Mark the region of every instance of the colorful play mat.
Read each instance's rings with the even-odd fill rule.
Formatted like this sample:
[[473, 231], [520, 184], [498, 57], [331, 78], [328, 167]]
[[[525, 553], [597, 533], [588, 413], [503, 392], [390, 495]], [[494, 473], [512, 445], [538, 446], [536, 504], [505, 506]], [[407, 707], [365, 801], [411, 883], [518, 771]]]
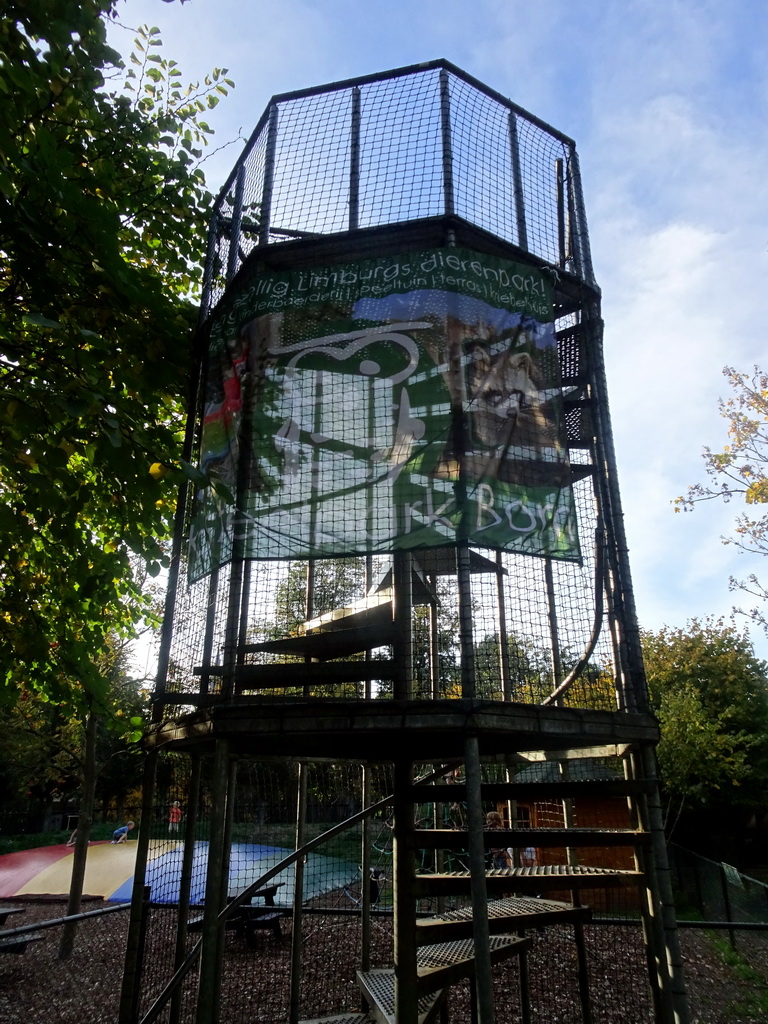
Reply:
[[[23, 896], [64, 895], [69, 891], [73, 859], [73, 848], [63, 844], [0, 855], [0, 900]], [[131, 899], [137, 844], [135, 840], [115, 845], [108, 842], [94, 842], [89, 847], [83, 893], [115, 902], [125, 902]], [[153, 839], [150, 843], [147, 879], [153, 903], [177, 903], [184, 843]], [[289, 854], [290, 850], [261, 844], [235, 843], [231, 848], [229, 887], [230, 896], [236, 894]], [[355, 875], [357, 868], [355, 863], [311, 853], [307, 859], [304, 874], [304, 898], [309, 899], [348, 885]], [[197, 905], [203, 901], [208, 858], [208, 842], [198, 841], [195, 847], [192, 875], [191, 902]], [[292, 904], [294, 871], [292, 865], [271, 881], [281, 883], [278, 898], [280, 904]]]

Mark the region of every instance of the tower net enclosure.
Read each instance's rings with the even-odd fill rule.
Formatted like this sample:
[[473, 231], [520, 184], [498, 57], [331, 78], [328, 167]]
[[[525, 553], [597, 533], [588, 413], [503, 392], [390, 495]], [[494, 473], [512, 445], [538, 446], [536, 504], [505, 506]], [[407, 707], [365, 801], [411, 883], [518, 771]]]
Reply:
[[599, 295], [593, 276], [574, 142], [444, 61], [273, 98], [236, 165], [214, 210], [205, 285], [202, 371], [195, 415], [195, 458], [207, 479], [187, 496], [183, 554], [173, 584], [173, 627], [157, 695], [161, 703], [196, 707], [246, 694], [439, 698], [466, 697], [611, 710], [643, 710], [646, 702], [618, 502], [601, 351]]
[[[445, 1006], [448, 1021], [505, 1019], [609, 1021], [627, 1019], [685, 1024], [685, 1003], [654, 758], [659, 729], [648, 707], [616, 477], [602, 356], [600, 296], [592, 271], [575, 143], [443, 60], [273, 98], [214, 207], [206, 271], [196, 393], [190, 416], [186, 460], [199, 468], [180, 501], [148, 750], [141, 826], [120, 1022], [135, 1024], [139, 1002], [163, 1001], [173, 1020], [255, 1020], [295, 1024], [320, 1021], [427, 1023]], [[141, 973], [143, 885], [175, 934], [173, 961]], [[257, 956], [267, 932], [273, 961]], [[164, 864], [173, 884], [157, 890]]]

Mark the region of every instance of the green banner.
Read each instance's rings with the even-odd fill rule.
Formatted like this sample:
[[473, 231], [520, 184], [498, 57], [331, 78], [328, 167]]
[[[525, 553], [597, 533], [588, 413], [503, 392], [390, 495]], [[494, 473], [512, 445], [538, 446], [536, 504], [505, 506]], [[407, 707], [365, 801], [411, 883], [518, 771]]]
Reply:
[[261, 274], [228, 295], [212, 321], [199, 466], [232, 492], [234, 505], [207, 488], [195, 500], [190, 536], [190, 578], [196, 580], [232, 558], [235, 532], [242, 557], [264, 559], [336, 556], [450, 545], [466, 539], [474, 545], [573, 560], [580, 557], [564, 432], [556, 339], [552, 321], [552, 286], [546, 275], [531, 267], [457, 248], [442, 248], [327, 267]]

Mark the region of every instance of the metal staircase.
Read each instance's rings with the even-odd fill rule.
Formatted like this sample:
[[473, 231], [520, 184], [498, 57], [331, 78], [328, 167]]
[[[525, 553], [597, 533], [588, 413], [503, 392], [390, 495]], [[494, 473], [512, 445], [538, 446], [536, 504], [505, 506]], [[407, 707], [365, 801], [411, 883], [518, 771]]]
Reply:
[[[590, 902], [604, 903], [613, 890], [634, 890], [637, 913], [644, 918], [647, 937], [653, 936], [654, 922], [650, 908], [658, 904], [655, 889], [647, 864], [653, 836], [641, 823], [646, 817], [642, 805], [651, 784], [630, 779], [571, 781], [564, 790], [577, 807], [588, 796], [626, 801], [626, 828], [551, 828], [517, 827], [469, 829], [424, 828], [415, 826], [417, 806], [423, 819], [425, 804], [437, 808], [449, 801], [466, 803], [467, 819], [477, 817], [469, 803], [467, 782], [412, 782], [409, 767], [399, 766], [395, 795], [395, 909], [394, 968], [360, 970], [357, 976], [365, 1008], [358, 1014], [313, 1019], [309, 1024], [326, 1021], [375, 1021], [379, 1024], [423, 1024], [436, 1016], [451, 985], [469, 980], [477, 1021], [494, 1020], [491, 974], [496, 965], [517, 957], [521, 1021], [530, 1022], [532, 1013], [528, 957], [536, 933], [555, 925], [572, 928], [582, 1022], [590, 1024], [593, 1019], [584, 928], [594, 917]], [[512, 782], [481, 784], [481, 803], [474, 810], [535, 799], [563, 798], [563, 790], [549, 783]], [[607, 867], [589, 862], [601, 851], [623, 849], [632, 867]], [[553, 862], [520, 866], [519, 850], [535, 847], [537, 857]], [[509, 848], [510, 867], [495, 867], [489, 861], [490, 851]], [[459, 870], [445, 870], [443, 860], [458, 853], [469, 865]], [[663, 1021], [666, 996], [661, 985], [655, 994]], [[472, 849], [482, 857], [482, 871], [472, 871]], [[425, 903], [438, 904], [437, 913], [424, 913]]]
[[[517, 957], [522, 1021], [531, 1017], [527, 954], [532, 942], [525, 932], [564, 923], [573, 927], [582, 1021], [592, 1024], [584, 927], [593, 910], [611, 906], [611, 892], [629, 891], [643, 923], [658, 1021], [672, 1021], [671, 964], [662, 954], [666, 940], [655, 856], [665, 841], [659, 827], [655, 836], [647, 800], [656, 793], [655, 780], [645, 774], [656, 738], [656, 724], [646, 716], [539, 705], [490, 702], [473, 697], [412, 701], [405, 663], [410, 639], [401, 637], [403, 611], [422, 605], [437, 607], [436, 578], [461, 570], [461, 552], [440, 550], [402, 557], [370, 584], [367, 594], [356, 602], [307, 620], [290, 636], [240, 645], [230, 684], [239, 707], [231, 716], [221, 707], [216, 716], [245, 736], [259, 731], [262, 747], [270, 734], [269, 715], [275, 715], [274, 730], [297, 749], [306, 741], [314, 754], [340, 747], [350, 756], [394, 762], [394, 968], [358, 971], [364, 1015], [327, 1020], [374, 1020], [382, 1024], [421, 1024], [435, 1017], [451, 985], [469, 979], [479, 1024], [494, 1022], [493, 967]], [[585, 800], [605, 799], [624, 809], [621, 827], [579, 826], [579, 810]], [[544, 801], [560, 807], [560, 823], [546, 826], [523, 820], [516, 809]], [[349, 683], [365, 685], [365, 698], [307, 704], [288, 695], [334, 693]], [[467, 828], [417, 827], [417, 806], [433, 823], [445, 820], [440, 808], [460, 802]], [[477, 574], [499, 575], [499, 565], [471, 550], [463, 563], [464, 581]], [[452, 765], [453, 781], [415, 782], [415, 765]], [[594, 762], [604, 767], [594, 778], [573, 778], [570, 765]], [[538, 764], [557, 768], [557, 780], [531, 781], [531, 772]], [[392, 685], [394, 701], [372, 699], [371, 681]], [[500, 806], [504, 812], [504, 828], [486, 829], [485, 813]], [[224, 668], [208, 664], [194, 669], [206, 681], [223, 676]], [[510, 850], [508, 866], [493, 866], [489, 850]], [[534, 848], [536, 864], [522, 864], [519, 851]], [[308, 741], [308, 727], [317, 728], [320, 710], [324, 732]], [[605, 865], [606, 851], [618, 852], [624, 863]], [[438, 913], [424, 916], [425, 901], [437, 905]], [[269, 705], [261, 705], [264, 690], [275, 694]]]

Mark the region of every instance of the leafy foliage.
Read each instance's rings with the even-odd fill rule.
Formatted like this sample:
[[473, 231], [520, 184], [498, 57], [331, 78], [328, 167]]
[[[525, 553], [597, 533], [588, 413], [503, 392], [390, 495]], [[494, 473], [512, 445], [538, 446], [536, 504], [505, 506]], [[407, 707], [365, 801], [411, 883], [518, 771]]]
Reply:
[[658, 752], [663, 784], [671, 805], [681, 806], [686, 802], [713, 805], [735, 801], [748, 805], [762, 804], [768, 772], [768, 665], [756, 658], [748, 636], [720, 620], [693, 621], [685, 629], [664, 627], [656, 633], [643, 632], [643, 652], [652, 703], [660, 718], [661, 736]]
[[161, 541], [170, 533], [174, 485], [180, 478], [180, 401], [187, 388], [190, 331], [196, 319], [192, 297], [201, 264], [210, 199], [198, 161], [210, 128], [200, 117], [232, 84], [218, 70], [200, 87], [181, 88], [176, 64], [159, 56], [158, 29], [140, 29], [127, 77], [119, 55], [106, 45], [106, 22], [114, 13], [114, 0], [11, 0], [0, 26], [0, 529], [5, 540], [0, 555], [0, 656], [5, 686], [38, 690], [43, 698], [78, 703], [86, 693], [104, 700], [109, 688], [98, 662], [110, 636], [131, 635], [147, 610], [147, 602], [130, 563], [134, 553], [154, 576], [166, 561]]
[[[0, 761], [3, 766], [0, 776], [3, 806], [37, 805], [41, 810], [49, 807], [53, 799], [78, 802], [88, 767], [85, 762], [85, 723], [81, 715], [42, 697], [41, 693], [24, 686], [15, 705], [0, 709]], [[112, 648], [99, 667], [109, 683], [109, 693], [104, 711], [97, 718], [94, 773], [96, 798], [104, 803], [121, 802], [129, 791], [140, 788], [142, 761], [135, 741], [140, 737], [148, 707], [147, 697], [128, 673], [128, 659], [125, 649], [118, 646]]]
[[[689, 487], [687, 494], [675, 500], [676, 511], [691, 510], [697, 503], [714, 499], [728, 501], [739, 496], [750, 509], [737, 515], [735, 525], [735, 536], [724, 540], [750, 552], [768, 556], [768, 513], [759, 514], [759, 506], [768, 504], [768, 375], [755, 365], [752, 373], [743, 373], [725, 366], [724, 373], [733, 393], [731, 397], [719, 402], [720, 413], [728, 424], [728, 442], [719, 452], [706, 447], [703, 454], [707, 473], [713, 482], [709, 485], [700, 483]], [[742, 581], [731, 579], [731, 587], [764, 601], [768, 594], [755, 574]], [[747, 614], [768, 629], [768, 621], [759, 609]]]

